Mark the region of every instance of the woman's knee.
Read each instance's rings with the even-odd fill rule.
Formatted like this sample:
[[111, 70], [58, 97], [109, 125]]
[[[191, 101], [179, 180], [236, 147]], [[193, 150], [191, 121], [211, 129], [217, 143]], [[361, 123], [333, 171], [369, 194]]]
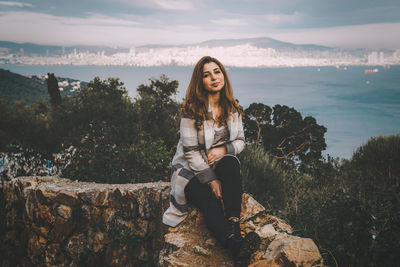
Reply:
[[226, 155], [228, 156], [224, 156], [218, 163], [216, 170], [216, 172], [220, 172], [227, 173], [235, 174], [239, 176], [240, 174], [240, 163], [237, 157]]
[[202, 210], [207, 209], [211, 209], [215, 208], [218, 209], [222, 207], [220, 200], [216, 198], [216, 197], [208, 185], [204, 184], [200, 184], [199, 182], [195, 181], [196, 182], [191, 182], [186, 186], [185, 190], [185, 194], [188, 201], [190, 203], [196, 206]]

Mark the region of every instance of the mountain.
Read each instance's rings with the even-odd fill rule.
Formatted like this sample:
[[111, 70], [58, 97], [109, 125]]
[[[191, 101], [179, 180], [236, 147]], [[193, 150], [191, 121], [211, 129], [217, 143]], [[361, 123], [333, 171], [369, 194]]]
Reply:
[[288, 49], [293, 49], [316, 50], [333, 50], [333, 48], [323, 46], [308, 44], [303, 45], [299, 45], [281, 41], [267, 37], [262, 37], [258, 38], [234, 39], [211, 40], [200, 43], [200, 46], [207, 46], [211, 47], [220, 46], [229, 46], [249, 44], [259, 48], [272, 48], [277, 50]]
[[266, 37], [260, 37], [258, 38], [229, 39], [223, 39], [209, 40], [202, 42], [183, 45], [160, 45], [156, 44], [152, 45], [147, 45], [136, 47], [140, 49], [143, 48], [151, 49], [149, 48], [157, 49], [161, 48], [184, 47], [192, 46], [207, 47], [228, 47], [249, 44], [254, 46], [258, 48], [271, 48], [275, 49], [279, 51], [304, 50], [316, 50], [321, 51], [334, 50], [334, 48], [324, 46], [309, 44], [305, 44], [299, 45], [291, 43], [285, 42], [280, 41], [272, 38]]
[[[0, 69], [0, 98], [6, 99], [9, 104], [12, 104], [19, 100], [23, 100], [28, 103], [33, 103], [39, 101], [42, 97], [45, 101], [49, 101], [47, 89], [47, 85], [46, 80], [44, 76], [25, 76], [14, 73], [4, 69]], [[62, 78], [58, 77], [56, 78], [62, 87], [61, 96], [64, 97], [74, 94], [78, 84], [81, 86], [86, 86], [87, 83], [67, 78]]]
[[[217, 46], [228, 47], [249, 44], [259, 48], [272, 48], [278, 51], [291, 51], [300, 50], [309, 51], [313, 50], [320, 51], [329, 51], [334, 50], [334, 48], [310, 44], [304, 44], [300, 45], [281, 41], [267, 37], [262, 37], [258, 38], [232, 39], [225, 39], [209, 40], [198, 43], [186, 44], [168, 45], [152, 44], [135, 47], [138, 51], [150, 49], [156, 49], [165, 48], [197, 46], [202, 47], [219, 47]], [[41, 45], [30, 43], [16, 43], [4, 41], [0, 41], [0, 54], [10, 54], [30, 56], [56, 56], [74, 53], [74, 51], [79, 52], [89, 52], [93, 53], [104, 52], [104, 54], [109, 55], [122, 52], [129, 52], [129, 48], [115, 48], [104, 46], [61, 46]]]
[[45, 45], [41, 45], [30, 43], [17, 43], [5, 41], [0, 41], [0, 54], [3, 53], [30, 56], [54, 56], [73, 53], [74, 51], [79, 52], [90, 52], [95, 53], [104, 51], [105, 54], [113, 54], [119, 52], [127, 52], [130, 50], [126, 48], [115, 48], [104, 46], [59, 46]]

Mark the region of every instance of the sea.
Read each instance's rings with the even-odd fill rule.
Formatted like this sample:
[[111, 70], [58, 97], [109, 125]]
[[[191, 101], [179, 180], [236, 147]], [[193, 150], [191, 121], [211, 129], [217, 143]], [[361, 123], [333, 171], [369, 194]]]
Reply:
[[[335, 157], [350, 159], [357, 148], [368, 141], [370, 137], [400, 134], [400, 66], [390, 66], [390, 68], [379, 66], [357, 66], [337, 67], [326, 67], [261, 68], [244, 68], [228, 67], [227, 71], [234, 91], [234, 96], [245, 109], [252, 103], [263, 103], [271, 107], [277, 104], [284, 105], [295, 108], [304, 116], [313, 116], [319, 124], [327, 127], [326, 139], [327, 147], [323, 154]], [[151, 78], [158, 78], [164, 73], [170, 80], [177, 80], [179, 84], [176, 100], [182, 101], [194, 67], [165, 66], [153, 67], [114, 66], [30, 65], [0, 65], [1, 68], [24, 75], [37, 75], [51, 72], [60, 77], [89, 81], [97, 76], [104, 80], [110, 77], [115, 77], [121, 80], [132, 98], [136, 96], [136, 88], [141, 84], [149, 84]], [[366, 74], [364, 70], [377, 68], [378, 72]]]

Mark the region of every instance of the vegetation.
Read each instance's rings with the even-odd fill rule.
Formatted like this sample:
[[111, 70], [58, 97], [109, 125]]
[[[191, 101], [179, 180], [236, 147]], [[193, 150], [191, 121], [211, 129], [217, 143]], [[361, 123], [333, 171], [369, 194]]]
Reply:
[[294, 109], [286, 106], [276, 105], [272, 108], [261, 103], [252, 103], [245, 111], [244, 125], [248, 141], [253, 142], [257, 145], [262, 145], [269, 154], [275, 158], [279, 159], [287, 164], [295, 164], [304, 170], [309, 169], [317, 161], [322, 160], [322, 152], [326, 147], [324, 135], [327, 129], [323, 126], [317, 124], [315, 118], [308, 116], [303, 119], [300, 113]]
[[[318, 124], [313, 117], [303, 117], [294, 108], [278, 105], [271, 108], [261, 103], [253, 103], [245, 111], [244, 124], [248, 145], [240, 155], [244, 187], [272, 213], [288, 220], [298, 235], [310, 237], [317, 243], [324, 257], [325, 263], [330, 266], [389, 266], [400, 261], [400, 210], [400, 135], [372, 138], [355, 152], [350, 160], [344, 160], [322, 157], [322, 152], [326, 147], [324, 136], [326, 128]], [[56, 83], [52, 83], [55, 100], [51, 106], [44, 98], [32, 104], [20, 101], [10, 103], [6, 100], [0, 100], [0, 152], [12, 152], [20, 154], [41, 155], [40, 165], [47, 158], [62, 170], [62, 176], [80, 180], [113, 183], [142, 182], [168, 180], [169, 168], [178, 138], [176, 126], [179, 104], [174, 99], [178, 85], [178, 81], [171, 81], [164, 75], [157, 79], [151, 79], [149, 84], [139, 85], [137, 89], [138, 96], [134, 99], [129, 98], [126, 90], [118, 79], [112, 78], [103, 81], [97, 78], [71, 96], [58, 99]], [[54, 153], [69, 155], [58, 160], [53, 160]], [[39, 174], [43, 175], [43, 166]]]
[[178, 86], [178, 81], [170, 81], [164, 74], [158, 79], [150, 79], [150, 85], [140, 85], [137, 89], [139, 97], [136, 99], [135, 106], [138, 112], [138, 123], [140, 136], [148, 136], [155, 140], [159, 139], [164, 141], [168, 150], [174, 150], [178, 140], [178, 131], [175, 126], [178, 119], [178, 112], [180, 105], [172, 97], [176, 95]]
[[[112, 78], [102, 81], [97, 77], [74, 95], [64, 98], [61, 102], [57, 94], [57, 81], [49, 81], [49, 92], [53, 92], [55, 101], [51, 100], [51, 109], [46, 101], [41, 101], [30, 106], [24, 102], [18, 102], [11, 106], [7, 105], [4, 99], [0, 119], [1, 126], [0, 136], [2, 136], [1, 151], [10, 151], [9, 143], [30, 149], [34, 149], [52, 159], [54, 153], [58, 153], [71, 146], [76, 148], [70, 159], [70, 164], [62, 166], [62, 176], [80, 180], [112, 183], [145, 182], [160, 180], [168, 180], [169, 166], [174, 151], [171, 144], [176, 142], [177, 136], [174, 120], [177, 116], [178, 106], [172, 99], [178, 85], [178, 81], [169, 81], [167, 77], [163, 76], [158, 80], [152, 80], [150, 86], [140, 85], [140, 98], [134, 102], [128, 97], [127, 92], [122, 83], [117, 79]], [[154, 121], [151, 116], [155, 110], [159, 127], [152, 128], [150, 123]], [[51, 80], [56, 78], [49, 76]]]
[[396, 252], [400, 251], [400, 215], [399, 211], [400, 199], [399, 187], [400, 177], [400, 166], [394, 162], [400, 162], [400, 135], [371, 138], [367, 143], [358, 149], [350, 160], [340, 160], [329, 157], [314, 164], [312, 174], [293, 169], [288, 169], [283, 162], [279, 162], [261, 147], [254, 144], [246, 147], [245, 151], [240, 155], [245, 189], [274, 213], [289, 220], [291, 224], [299, 235], [310, 237], [318, 244], [328, 266], [391, 266], [395, 262], [400, 262], [400, 255]]
[[[0, 98], [4, 98], [8, 104], [13, 104], [18, 101], [22, 100], [28, 104], [32, 104], [43, 99], [44, 101], [48, 101], [49, 97], [47, 89], [47, 81], [42, 77], [35, 76], [29, 77], [10, 72], [9, 70], [0, 69]], [[62, 97], [66, 97], [75, 94], [74, 87], [70, 84], [77, 81], [77, 80], [66, 78], [61, 78], [57, 77], [59, 82], [68, 82], [68, 85], [63, 87], [63, 89], [60, 93]], [[80, 86], [86, 86], [87, 82], [80, 82]]]
[[53, 107], [57, 106], [61, 104], [61, 96], [60, 91], [58, 86], [58, 82], [54, 74], [52, 73], [48, 73], [47, 85], [48, 93], [48, 94], [50, 98], [50, 103], [52, 107]]

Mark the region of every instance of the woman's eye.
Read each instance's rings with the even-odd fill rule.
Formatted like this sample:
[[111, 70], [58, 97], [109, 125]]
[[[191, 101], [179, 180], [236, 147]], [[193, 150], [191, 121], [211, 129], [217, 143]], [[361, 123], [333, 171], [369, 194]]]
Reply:
[[203, 75], [203, 79], [204, 78], [208, 77], [208, 75]]

